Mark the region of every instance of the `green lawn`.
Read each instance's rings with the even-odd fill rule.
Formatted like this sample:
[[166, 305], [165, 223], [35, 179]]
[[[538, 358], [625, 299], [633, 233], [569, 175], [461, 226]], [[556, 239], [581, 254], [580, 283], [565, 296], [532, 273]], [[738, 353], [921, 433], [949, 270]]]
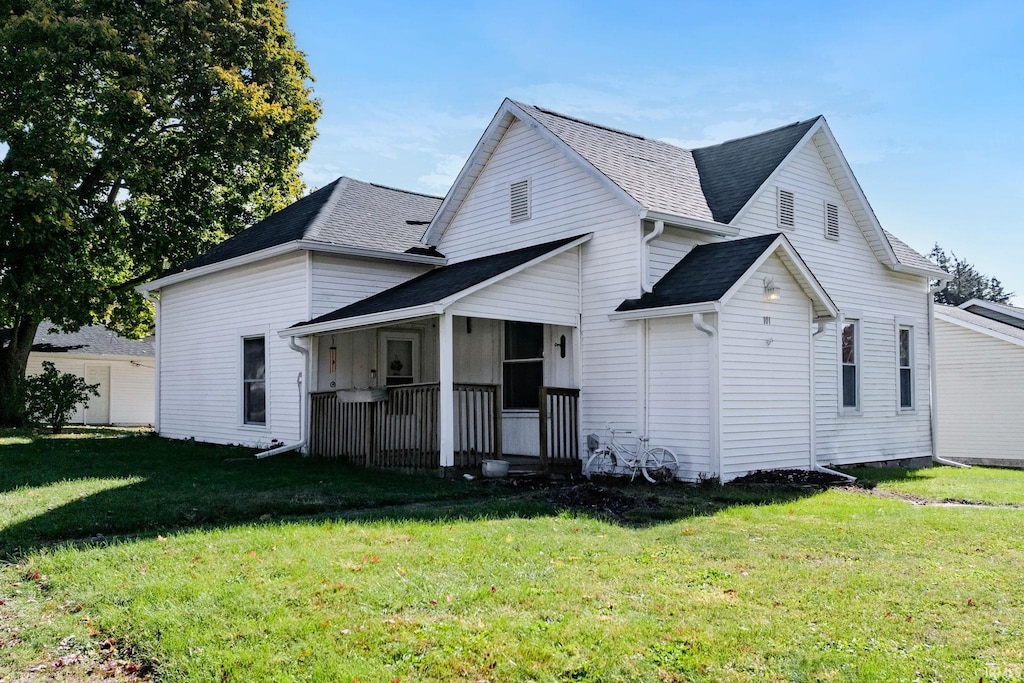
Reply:
[[877, 489], [918, 497], [937, 502], [960, 502], [1024, 506], [1024, 470], [999, 468], [973, 467], [968, 469], [944, 466], [922, 469], [884, 468], [855, 468], [847, 471], [865, 481], [876, 483]]
[[[367, 472], [291, 458], [255, 463], [223, 463], [238, 452], [138, 438], [0, 439], [0, 532], [12, 562], [0, 574], [0, 658], [0, 680], [18, 677], [74, 653], [98, 662], [115, 641], [118, 656], [142, 664], [158, 680], [487, 681], [708, 681], [1021, 680], [1024, 675], [1024, 543], [1019, 536], [1024, 510], [1014, 508], [917, 506], [855, 490], [758, 493], [727, 488], [615, 487], [608, 496], [634, 496], [642, 506], [617, 519], [590, 512], [558, 510], [547, 491]], [[983, 492], [963, 498], [1004, 502], [1020, 478], [992, 470]], [[942, 470], [934, 492], [967, 489], [979, 470]], [[904, 485], [890, 470], [861, 470], [885, 486]], [[86, 666], [78, 666], [76, 680], [89, 680]], [[103, 541], [79, 542], [99, 531]]]

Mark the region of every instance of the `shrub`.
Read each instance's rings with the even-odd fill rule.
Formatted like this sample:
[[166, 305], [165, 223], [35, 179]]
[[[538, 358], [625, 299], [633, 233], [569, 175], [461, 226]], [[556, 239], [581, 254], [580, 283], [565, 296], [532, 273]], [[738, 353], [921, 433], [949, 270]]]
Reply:
[[58, 371], [52, 362], [43, 361], [43, 373], [28, 377], [25, 383], [26, 395], [26, 412], [30, 419], [50, 426], [53, 434], [59, 433], [75, 411], [77, 404], [81, 403], [84, 407], [88, 407], [90, 395], [98, 397], [98, 384], [87, 384], [85, 379], [72, 373]]

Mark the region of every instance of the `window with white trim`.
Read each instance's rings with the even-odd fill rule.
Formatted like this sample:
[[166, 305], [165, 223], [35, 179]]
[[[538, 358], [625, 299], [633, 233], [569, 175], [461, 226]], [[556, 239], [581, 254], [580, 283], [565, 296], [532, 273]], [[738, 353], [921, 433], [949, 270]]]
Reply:
[[792, 228], [795, 224], [795, 204], [793, 192], [782, 188], [777, 188], [777, 206], [778, 226], [781, 228]]
[[503, 368], [503, 409], [539, 409], [539, 389], [543, 382], [544, 325], [536, 323], [506, 321], [504, 329], [505, 336]]
[[899, 409], [904, 410], [912, 410], [915, 406], [913, 360], [913, 327], [900, 325], [897, 330], [898, 360], [898, 379]]
[[842, 408], [847, 409], [856, 409], [860, 408], [859, 365], [859, 336], [858, 331], [859, 321], [853, 320], [845, 320], [841, 329], [841, 392]]
[[266, 340], [265, 336], [243, 338], [242, 343], [243, 368], [242, 377], [243, 409], [243, 423], [249, 425], [266, 425]]

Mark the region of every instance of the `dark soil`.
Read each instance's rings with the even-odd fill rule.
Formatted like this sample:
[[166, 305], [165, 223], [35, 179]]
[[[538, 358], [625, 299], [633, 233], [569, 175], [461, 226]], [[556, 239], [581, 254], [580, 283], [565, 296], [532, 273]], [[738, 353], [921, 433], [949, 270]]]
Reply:
[[843, 478], [825, 473], [805, 470], [787, 469], [757, 471], [729, 481], [729, 486], [736, 486], [805, 487], [820, 487], [847, 486], [851, 483]]
[[549, 501], [560, 509], [584, 511], [621, 520], [628, 513], [634, 510], [653, 510], [661, 508], [661, 504], [657, 497], [649, 496], [638, 498], [616, 490], [605, 488], [589, 482], [584, 482], [579, 484], [552, 489], [548, 495]]

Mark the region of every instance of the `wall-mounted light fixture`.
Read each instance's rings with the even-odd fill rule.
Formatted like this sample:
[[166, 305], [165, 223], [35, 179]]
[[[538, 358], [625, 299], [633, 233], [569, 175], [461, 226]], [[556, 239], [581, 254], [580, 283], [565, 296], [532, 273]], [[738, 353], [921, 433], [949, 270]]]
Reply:
[[774, 278], [768, 277], [763, 279], [764, 289], [764, 295], [765, 301], [770, 303], [779, 300], [781, 296], [779, 287], [774, 282]]
[[567, 342], [565, 334], [560, 336], [560, 341], [555, 343], [554, 346], [560, 349], [560, 357], [565, 359], [566, 355], [566, 344]]

